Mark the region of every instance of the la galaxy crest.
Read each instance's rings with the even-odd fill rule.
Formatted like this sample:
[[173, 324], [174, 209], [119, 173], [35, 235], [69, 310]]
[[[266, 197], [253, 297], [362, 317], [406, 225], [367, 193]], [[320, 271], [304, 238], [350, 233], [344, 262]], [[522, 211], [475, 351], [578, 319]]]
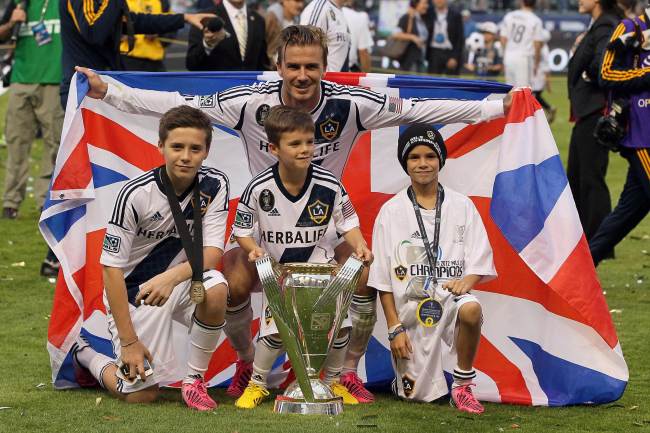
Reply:
[[316, 200], [315, 202], [307, 206], [308, 213], [311, 220], [317, 224], [322, 224], [326, 220], [328, 213], [329, 209], [329, 205], [323, 203], [319, 200]]
[[413, 394], [415, 385], [415, 380], [407, 374], [402, 377], [402, 385], [404, 393], [404, 394], [407, 398], [411, 396]]
[[[200, 208], [201, 216], [204, 216], [210, 203], [212, 199], [209, 195], [205, 193], [200, 191], [199, 194]], [[192, 207], [195, 208], [194, 198], [192, 198]]]
[[403, 281], [407, 274], [407, 268], [402, 265], [398, 265], [398, 266], [394, 268], [395, 275], [398, 280]]
[[268, 189], [264, 189], [260, 194], [259, 198], [259, 202], [260, 206], [263, 211], [268, 212], [273, 209], [275, 203], [275, 199], [273, 193]]
[[339, 129], [341, 123], [331, 118], [330, 118], [320, 123], [319, 127], [322, 137], [328, 140], [332, 140], [337, 136]]

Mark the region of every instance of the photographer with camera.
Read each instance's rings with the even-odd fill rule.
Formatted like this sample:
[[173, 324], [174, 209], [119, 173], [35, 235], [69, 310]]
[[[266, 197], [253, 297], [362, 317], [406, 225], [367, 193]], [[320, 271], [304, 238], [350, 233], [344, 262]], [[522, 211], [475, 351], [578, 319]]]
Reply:
[[186, 59], [186, 68], [191, 71], [268, 70], [270, 66], [266, 46], [266, 30], [264, 18], [247, 6], [245, 0], [224, 0], [223, 2], [205, 12], [216, 14], [215, 18], [204, 20], [202, 29], [192, 28], [189, 35], [189, 44]]
[[598, 77], [601, 59], [613, 30], [622, 17], [622, 13], [616, 4], [616, 0], [582, 0], [580, 4], [580, 12], [591, 16], [592, 24], [584, 34], [578, 37], [574, 46], [574, 53], [569, 63], [567, 79], [569, 97], [571, 105], [571, 116], [575, 121], [570, 140], [567, 168], [567, 176], [586, 238], [590, 241], [603, 220], [611, 210], [611, 202], [609, 190], [605, 179], [609, 159], [608, 150], [599, 145], [594, 138], [593, 131], [607, 104], [607, 93], [599, 86]]
[[589, 242], [591, 253], [596, 266], [615, 245], [623, 239], [650, 212], [650, 31], [648, 27], [650, 23], [650, 6], [641, 15], [632, 19], [625, 19], [616, 27], [604, 55], [600, 71], [600, 84], [612, 92], [610, 112], [599, 124], [596, 133], [600, 142], [620, 152], [629, 164], [626, 182], [615, 209], [605, 218], [595, 234]]

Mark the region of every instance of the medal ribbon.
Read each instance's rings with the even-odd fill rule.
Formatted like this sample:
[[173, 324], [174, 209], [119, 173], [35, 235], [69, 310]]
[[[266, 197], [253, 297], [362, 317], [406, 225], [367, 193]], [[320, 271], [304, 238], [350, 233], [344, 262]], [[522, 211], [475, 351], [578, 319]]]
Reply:
[[[437, 262], [441, 219], [441, 210], [442, 202], [444, 199], [444, 190], [442, 185], [438, 184], [437, 197], [435, 208], [434, 236], [432, 245], [430, 244], [422, 218], [419, 204], [417, 202], [412, 186], [408, 187], [407, 194], [410, 199], [414, 209], [416, 218], [423, 241], [425, 250], [430, 268], [430, 274], [434, 284], [437, 284], [436, 269]], [[435, 291], [431, 294], [429, 294], [433, 300], [434, 299]], [[427, 290], [427, 284], [423, 289]]]
[[166, 171], [165, 165], [160, 170], [161, 180], [171, 209], [176, 228], [179, 234], [182, 244], [191, 266], [192, 270], [192, 282], [203, 282], [203, 245], [202, 228], [198, 174], [193, 185], [193, 210], [194, 232], [194, 240], [190, 233], [181, 209], [180, 204]]

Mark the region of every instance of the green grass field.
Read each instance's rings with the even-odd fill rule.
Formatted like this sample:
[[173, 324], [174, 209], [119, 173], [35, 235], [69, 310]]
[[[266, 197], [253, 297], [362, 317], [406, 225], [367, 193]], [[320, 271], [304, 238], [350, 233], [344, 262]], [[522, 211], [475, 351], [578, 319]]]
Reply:
[[[349, 408], [338, 418], [283, 416], [273, 414], [271, 399], [253, 411], [243, 412], [234, 408], [233, 402], [222, 390], [212, 391], [222, 404], [214, 413], [196, 413], [185, 409], [178, 391], [165, 391], [161, 402], [151, 405], [126, 405], [96, 390], [55, 391], [52, 387], [49, 360], [46, 349], [47, 329], [54, 285], [37, 275], [46, 247], [37, 228], [38, 214], [34, 200], [31, 196], [23, 205], [17, 221], [0, 220], [0, 386], [0, 432], [130, 432], [329, 432], [366, 431], [389, 432], [500, 432], [507, 431], [542, 432], [650, 432], [650, 373], [645, 367], [649, 360], [650, 319], [650, 218], [646, 218], [616, 249], [617, 260], [603, 262], [598, 271], [615, 324], [630, 372], [629, 386], [620, 401], [597, 407], [539, 408], [492, 404], [486, 404], [486, 413], [478, 417], [464, 415], [444, 404], [410, 404], [395, 400], [388, 395], [379, 395], [375, 405]], [[549, 96], [551, 103], [559, 108], [557, 119], [552, 127], [561, 155], [565, 161], [571, 127], [568, 121], [568, 104], [564, 78], [553, 78], [553, 92]], [[608, 178], [615, 205], [624, 181], [628, 164], [617, 155], [612, 155]], [[4, 174], [6, 148], [0, 149], [0, 179]], [[4, 121], [7, 100], [6, 95], [0, 98], [0, 118]], [[38, 161], [39, 149], [37, 144], [33, 156], [34, 164]]]

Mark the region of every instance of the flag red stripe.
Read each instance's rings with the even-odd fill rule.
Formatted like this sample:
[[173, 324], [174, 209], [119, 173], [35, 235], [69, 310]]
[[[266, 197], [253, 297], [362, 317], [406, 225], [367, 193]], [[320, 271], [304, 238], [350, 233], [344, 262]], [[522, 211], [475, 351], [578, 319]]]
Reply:
[[520, 370], [489, 341], [485, 337], [481, 336], [478, 350], [474, 364], [474, 366], [494, 380], [499, 391], [500, 398], [502, 403], [507, 403], [525, 405], [532, 405], [532, 398]]
[[65, 279], [60, 270], [55, 289], [53, 300], [53, 306], [48, 328], [48, 342], [58, 348], [61, 348], [66, 338], [71, 331], [80, 316], [80, 311], [66, 284]]

